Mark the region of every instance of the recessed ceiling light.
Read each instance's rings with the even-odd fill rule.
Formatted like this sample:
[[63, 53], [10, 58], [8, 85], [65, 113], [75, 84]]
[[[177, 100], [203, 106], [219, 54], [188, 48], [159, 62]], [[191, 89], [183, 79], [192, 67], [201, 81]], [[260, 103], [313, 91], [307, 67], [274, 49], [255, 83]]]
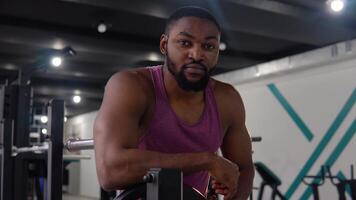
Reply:
[[47, 134], [48, 132], [46, 128], [42, 128], [44, 129], [41, 129], [41, 133], [43, 134]]
[[53, 57], [51, 61], [52, 65], [55, 67], [59, 67], [62, 63], [62, 58], [57, 56], [55, 57]]
[[149, 54], [149, 55], [147, 59], [151, 61], [159, 61], [160, 59], [160, 58], [156, 53], [153, 53]]
[[73, 95], [73, 102], [77, 104], [81, 102], [81, 97], [79, 95], [75, 95], [74, 97]]
[[48, 121], [48, 117], [46, 116], [41, 116], [40, 121], [43, 123], [47, 123]]
[[63, 49], [64, 47], [65, 46], [63, 41], [59, 39], [56, 39], [53, 45], [53, 48], [56, 49]]
[[339, 12], [343, 10], [345, 4], [344, 0], [331, 0], [329, 3], [331, 10], [335, 12]]
[[107, 26], [104, 22], [100, 22], [97, 27], [98, 32], [101, 33], [105, 33], [107, 30]]
[[74, 94], [77, 95], [81, 94], [80, 93], [80, 90], [74, 90]]
[[226, 50], [227, 46], [224, 42], [221, 42], [219, 46], [219, 50], [223, 51]]

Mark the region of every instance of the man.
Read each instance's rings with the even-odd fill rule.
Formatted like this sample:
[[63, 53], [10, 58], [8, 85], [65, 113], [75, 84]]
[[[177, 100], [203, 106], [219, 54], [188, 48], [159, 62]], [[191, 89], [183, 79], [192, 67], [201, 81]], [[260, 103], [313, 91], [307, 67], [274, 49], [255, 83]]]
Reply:
[[[220, 26], [212, 15], [205, 9], [194, 7], [185, 7], [176, 11], [168, 20], [164, 34], [160, 38], [160, 52], [165, 55], [165, 61], [163, 66], [159, 66], [123, 71], [113, 75], [107, 84], [102, 105], [96, 119], [94, 127], [94, 135], [97, 171], [100, 184], [106, 190], [122, 189], [136, 183], [142, 182], [142, 178], [150, 168], [175, 168], [183, 171], [185, 184], [195, 188], [206, 196], [209, 175], [214, 179], [213, 186], [216, 193], [224, 195], [224, 199], [247, 199], [251, 190], [254, 174], [254, 170], [251, 156], [251, 141], [245, 126], [245, 112], [242, 100], [238, 93], [232, 86], [210, 78], [210, 74], [215, 68], [218, 61], [220, 37]], [[224, 157], [219, 157], [216, 153], [219, 147]]]

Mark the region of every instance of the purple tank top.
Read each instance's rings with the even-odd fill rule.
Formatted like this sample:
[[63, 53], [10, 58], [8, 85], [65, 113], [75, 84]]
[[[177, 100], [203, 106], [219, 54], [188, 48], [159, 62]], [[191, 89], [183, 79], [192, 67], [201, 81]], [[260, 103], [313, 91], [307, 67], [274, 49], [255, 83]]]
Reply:
[[[156, 66], [147, 68], [150, 70], [155, 91], [155, 105], [153, 117], [147, 132], [140, 138], [139, 149], [144, 149], [166, 153], [183, 153], [206, 152], [216, 153], [222, 142], [223, 137], [222, 130], [220, 126], [218, 111], [210, 80], [204, 92], [205, 94], [205, 105], [203, 113], [199, 121], [193, 125], [188, 125], [177, 116], [171, 107], [166, 92], [163, 80], [163, 73], [162, 66]], [[209, 176], [207, 171], [200, 171], [188, 175], [184, 175], [184, 184], [192, 187], [196, 189], [201, 193], [206, 196]]]

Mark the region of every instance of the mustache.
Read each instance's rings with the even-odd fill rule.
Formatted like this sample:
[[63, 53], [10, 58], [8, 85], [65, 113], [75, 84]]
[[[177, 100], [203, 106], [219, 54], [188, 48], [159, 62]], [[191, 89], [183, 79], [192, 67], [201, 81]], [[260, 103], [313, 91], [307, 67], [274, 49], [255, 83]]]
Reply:
[[193, 61], [189, 63], [182, 66], [184, 67], [181, 68], [185, 69], [190, 67], [190, 65], [199, 65], [201, 68], [202, 69], [205, 71], [209, 71], [206, 69], [208, 69], [206, 65], [199, 61]]

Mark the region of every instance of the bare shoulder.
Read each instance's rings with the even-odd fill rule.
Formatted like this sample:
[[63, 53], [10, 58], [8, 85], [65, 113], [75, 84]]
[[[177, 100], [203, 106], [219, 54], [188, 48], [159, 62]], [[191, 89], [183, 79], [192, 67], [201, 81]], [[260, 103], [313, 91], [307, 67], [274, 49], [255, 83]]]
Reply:
[[242, 100], [240, 95], [236, 88], [230, 84], [217, 80], [213, 79], [213, 86], [215, 94], [219, 101], [223, 101], [225, 103], [233, 103], [232, 107], [233, 106], [236, 106], [236, 104], [242, 104]]
[[241, 97], [239, 93], [233, 85], [217, 80], [213, 79], [213, 88], [216, 99], [219, 109], [220, 114], [223, 120], [224, 120], [223, 123], [227, 125], [231, 123], [237, 119], [241, 119], [238, 121], [244, 121], [245, 115], [245, 111], [243, 102]]
[[128, 109], [132, 104], [131, 109], [135, 110], [138, 112], [143, 112], [150, 105], [153, 94], [153, 87], [151, 79], [149, 70], [146, 68], [137, 68], [139, 69], [126, 70], [115, 73], [109, 80], [106, 85], [104, 95], [103, 101], [101, 106], [101, 110], [106, 110], [112, 112], [119, 110]]
[[124, 87], [128, 89], [136, 89], [130, 91], [132, 92], [137, 90], [137, 92], [142, 92], [146, 93], [147, 89], [151, 86], [152, 86], [152, 82], [149, 70], [146, 68], [136, 68], [138, 69], [133, 69], [125, 70], [118, 72], [111, 76], [106, 86], [106, 89], [109, 89], [111, 87]]

